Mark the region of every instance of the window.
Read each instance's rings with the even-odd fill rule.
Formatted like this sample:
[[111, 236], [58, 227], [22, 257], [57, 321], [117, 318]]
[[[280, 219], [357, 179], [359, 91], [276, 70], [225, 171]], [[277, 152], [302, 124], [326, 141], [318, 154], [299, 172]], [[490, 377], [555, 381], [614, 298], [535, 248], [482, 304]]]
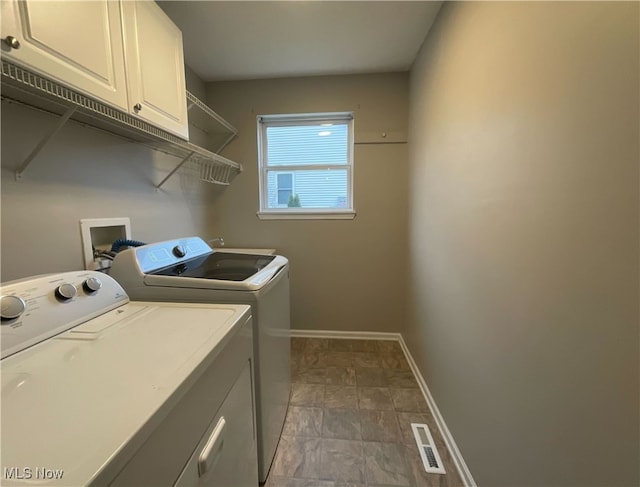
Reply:
[[277, 173], [276, 176], [277, 198], [277, 207], [289, 207], [290, 199], [294, 198], [293, 173]]
[[258, 116], [258, 145], [260, 206], [259, 217], [265, 219], [310, 218], [353, 218], [355, 214], [353, 204], [353, 115], [349, 113], [322, 113], [320, 114], [268, 115]]

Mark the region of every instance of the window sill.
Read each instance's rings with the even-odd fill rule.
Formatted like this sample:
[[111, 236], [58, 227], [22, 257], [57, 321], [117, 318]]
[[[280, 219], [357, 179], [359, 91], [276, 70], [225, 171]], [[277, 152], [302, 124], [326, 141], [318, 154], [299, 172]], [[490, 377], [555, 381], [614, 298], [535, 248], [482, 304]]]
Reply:
[[260, 220], [351, 220], [355, 218], [356, 212], [352, 210], [348, 210], [344, 211], [272, 211], [265, 211], [257, 212], [257, 215]]

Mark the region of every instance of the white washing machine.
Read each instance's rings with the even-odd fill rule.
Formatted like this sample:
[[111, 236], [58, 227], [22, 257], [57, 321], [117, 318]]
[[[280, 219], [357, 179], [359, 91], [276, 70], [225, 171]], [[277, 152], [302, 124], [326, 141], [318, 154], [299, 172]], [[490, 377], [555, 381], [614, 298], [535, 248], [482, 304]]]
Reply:
[[259, 478], [262, 483], [266, 480], [285, 420], [290, 390], [290, 337], [289, 270], [288, 261], [284, 256], [228, 253], [221, 249], [212, 249], [199, 237], [190, 237], [151, 244], [126, 250], [116, 255], [110, 273], [133, 299], [157, 301], [176, 301], [218, 303], [241, 303], [251, 305], [254, 331], [255, 384], [257, 401], [258, 455]]
[[2, 401], [0, 483], [4, 485], [55, 485], [60, 486], [111, 485], [200, 485], [246, 487], [257, 485], [257, 452], [252, 379], [252, 326], [249, 306], [131, 302], [117, 281], [98, 272], [84, 271], [41, 276], [7, 283], [1, 287], [1, 397]]

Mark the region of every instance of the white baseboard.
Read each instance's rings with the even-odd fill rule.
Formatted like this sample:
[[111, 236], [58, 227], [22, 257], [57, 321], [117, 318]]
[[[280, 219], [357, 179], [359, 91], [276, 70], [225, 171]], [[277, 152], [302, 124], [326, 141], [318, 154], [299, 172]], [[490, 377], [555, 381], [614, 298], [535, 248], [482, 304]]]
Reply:
[[342, 331], [318, 330], [297, 330], [291, 329], [291, 337], [326, 338], [348, 339], [391, 340], [398, 341], [401, 347], [409, 365], [417, 380], [422, 393], [435, 419], [438, 428], [446, 444], [461, 478], [466, 487], [477, 487], [477, 486], [442, 416], [428, 387], [400, 333], [372, 332]]
[[463, 482], [466, 487], [478, 487], [452, 436], [444, 420], [428, 387], [424, 378], [420, 372], [402, 336], [400, 335], [399, 341], [408, 362], [417, 380], [424, 397], [434, 417], [435, 421], [455, 464], [459, 474]]
[[376, 332], [341, 331], [319, 330], [312, 330], [290, 329], [290, 336], [295, 337], [324, 338], [349, 339], [383, 340], [394, 340], [399, 341], [402, 336], [398, 333]]

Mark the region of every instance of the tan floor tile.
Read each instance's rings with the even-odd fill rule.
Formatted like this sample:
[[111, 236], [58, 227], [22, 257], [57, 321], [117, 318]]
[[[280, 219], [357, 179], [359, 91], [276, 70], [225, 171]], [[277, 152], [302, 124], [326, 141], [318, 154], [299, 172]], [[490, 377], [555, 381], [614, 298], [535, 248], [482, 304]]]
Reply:
[[280, 439], [271, 473], [275, 477], [320, 478], [321, 470], [321, 438], [315, 438], [291, 437], [283, 435]]
[[393, 406], [396, 411], [409, 412], [424, 412], [428, 411], [428, 406], [420, 390], [418, 389], [403, 389], [389, 388], [389, 392], [393, 401]]
[[270, 476], [264, 487], [336, 487], [335, 482], [330, 481], [326, 481], [314, 479], [299, 479], [284, 477], [274, 477]]
[[326, 408], [339, 408], [356, 409], [358, 406], [358, 399], [356, 389], [354, 386], [339, 386], [327, 385], [325, 388], [324, 404]]
[[306, 343], [306, 339], [301, 337], [292, 337], [290, 342], [292, 351], [300, 351], [304, 349]]
[[297, 368], [292, 374], [291, 378], [292, 382], [297, 383], [320, 384], [324, 384], [326, 381], [326, 368]]
[[381, 361], [380, 357], [378, 353], [368, 352], [353, 352], [352, 356], [353, 364], [360, 367], [381, 367]]
[[360, 416], [362, 436], [362, 440], [369, 441], [401, 443], [401, 436], [397, 418], [394, 411], [360, 410]]
[[353, 340], [347, 339], [329, 339], [328, 346], [328, 350], [331, 351], [352, 352], [352, 344]]
[[368, 386], [383, 387], [387, 386], [386, 370], [378, 367], [355, 367], [356, 382], [358, 386]]
[[347, 483], [330, 481], [313, 479], [301, 479], [282, 477], [274, 477], [265, 484], [265, 487], [365, 487], [364, 484]]
[[352, 386], [356, 385], [356, 375], [355, 368], [351, 367], [327, 367], [326, 372], [326, 384], [331, 385], [347, 385]]
[[384, 369], [385, 377], [389, 386], [389, 387], [400, 388], [417, 388], [419, 387], [415, 377], [411, 370], [403, 369]]
[[322, 427], [322, 436], [326, 438], [357, 440], [362, 440], [361, 431], [359, 410], [355, 409], [332, 409], [326, 408], [324, 412]]
[[368, 442], [364, 442], [365, 473], [367, 485], [382, 485], [407, 487], [411, 486], [413, 480], [410, 466], [405, 458], [406, 452], [404, 445], [392, 443]]
[[360, 409], [375, 410], [393, 410], [393, 404], [387, 388], [377, 387], [357, 387], [358, 397], [358, 406]]
[[[434, 487], [451, 487], [463, 484], [399, 343], [395, 341], [309, 338], [291, 338], [291, 358], [292, 386], [289, 410], [270, 477], [264, 487], [387, 487], [391, 486]], [[424, 470], [410, 426], [412, 422], [427, 424], [446, 470], [447, 475], [427, 474]]]
[[321, 465], [322, 471], [321, 478], [327, 480], [332, 480], [346, 482], [364, 482], [364, 468], [363, 447], [361, 441], [357, 441], [333, 439], [322, 439], [321, 448]]
[[378, 352], [379, 350], [377, 345], [376, 340], [365, 340], [355, 339], [351, 340], [352, 344], [352, 352]]
[[327, 367], [349, 367], [353, 366], [353, 357], [351, 352], [335, 351], [325, 351], [324, 354], [324, 362]]
[[310, 351], [304, 350], [297, 360], [298, 368], [302, 368], [306, 369], [313, 368], [324, 368], [326, 365], [326, 359], [325, 352], [321, 351]]
[[378, 340], [377, 343], [379, 351], [383, 353], [388, 353], [399, 354], [403, 355], [403, 351], [399, 342], [394, 340]]
[[320, 437], [321, 435], [323, 420], [323, 412], [322, 408], [314, 407], [289, 406], [282, 434], [288, 436], [297, 436]]
[[327, 350], [329, 340], [325, 338], [306, 338], [305, 347], [304, 346], [305, 351], [323, 351]]
[[300, 357], [303, 353], [303, 349], [294, 349], [292, 348], [290, 352], [290, 361], [293, 362], [298, 362]]
[[392, 369], [401, 369], [410, 370], [409, 365], [404, 355], [392, 353], [380, 353], [380, 360], [383, 368]]
[[294, 383], [291, 388], [290, 403], [291, 405], [322, 406], [324, 402], [325, 386], [317, 384], [300, 384]]

